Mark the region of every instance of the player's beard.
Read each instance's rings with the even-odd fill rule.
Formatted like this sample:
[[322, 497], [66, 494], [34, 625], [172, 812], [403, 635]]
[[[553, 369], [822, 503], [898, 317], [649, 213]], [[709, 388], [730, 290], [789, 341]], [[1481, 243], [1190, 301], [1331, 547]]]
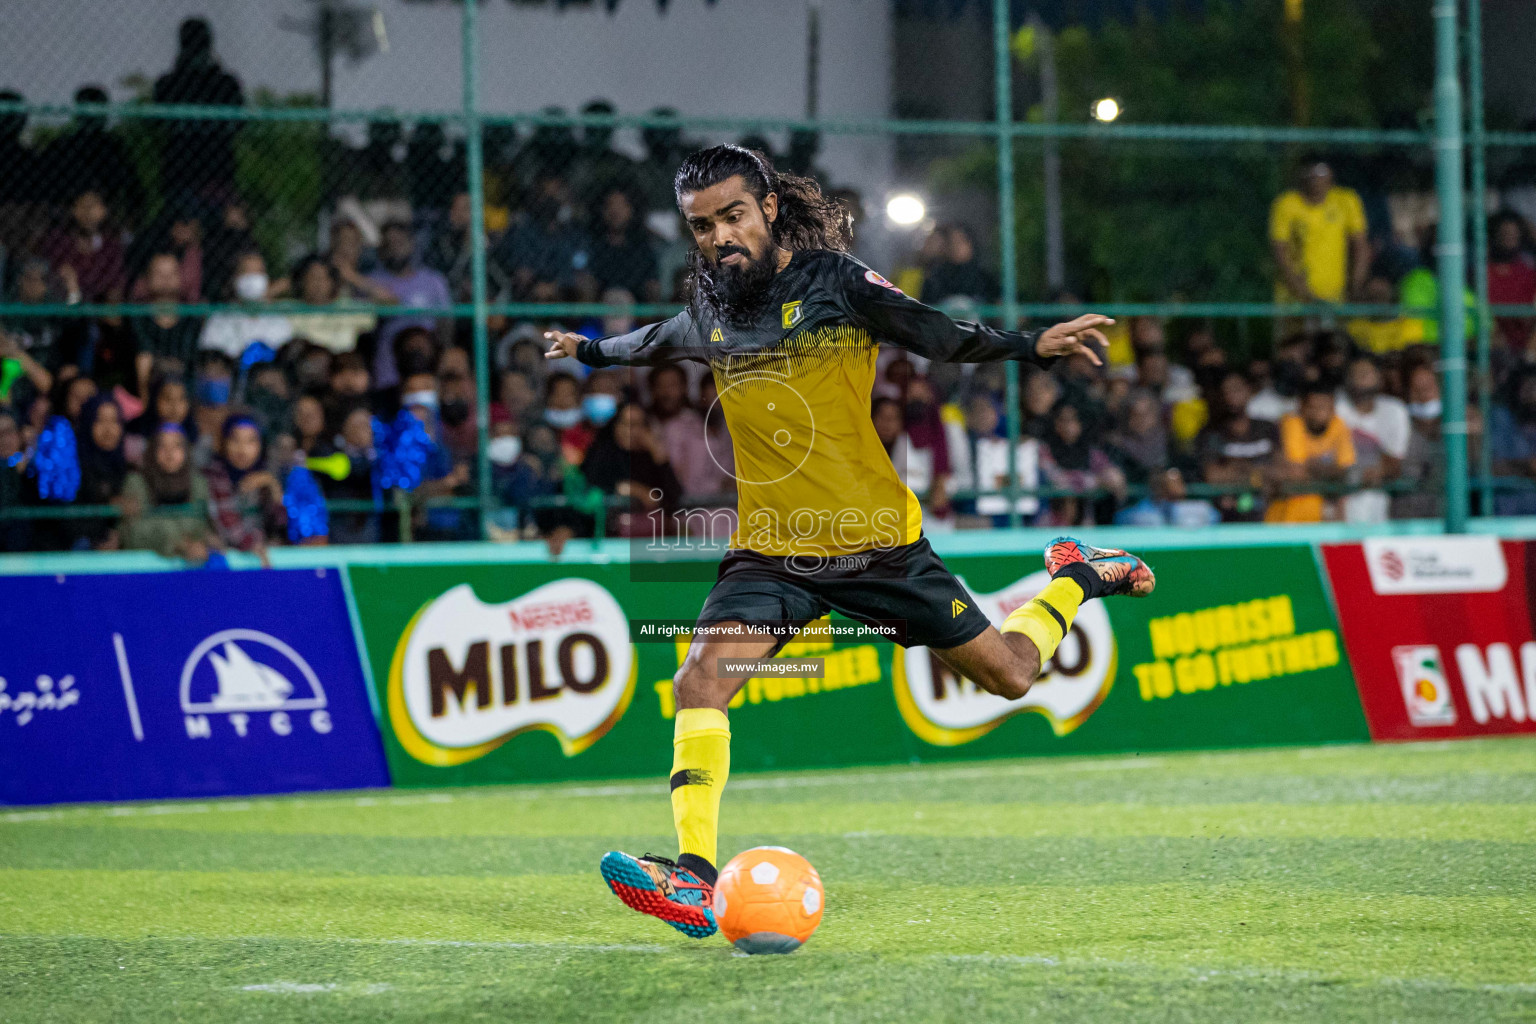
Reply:
[[[758, 256], [743, 246], [726, 246], [717, 250], [713, 262], [698, 254], [695, 271], [696, 294], [727, 322], [746, 322], [755, 318], [762, 308], [776, 271], [776, 262], [772, 257], [772, 249]], [[732, 253], [738, 253], [746, 257], [742, 263], [731, 265], [723, 264], [721, 260]]]

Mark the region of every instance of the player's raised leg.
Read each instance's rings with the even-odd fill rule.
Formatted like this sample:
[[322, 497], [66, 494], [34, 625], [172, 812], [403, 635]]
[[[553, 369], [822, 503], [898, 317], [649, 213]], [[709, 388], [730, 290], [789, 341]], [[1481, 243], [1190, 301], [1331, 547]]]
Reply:
[[680, 842], [677, 861], [649, 854], [639, 857], [614, 850], [603, 857], [602, 872], [612, 891], [631, 908], [660, 918], [686, 934], [701, 939], [717, 930], [712, 907], [716, 872], [719, 804], [729, 773], [730, 732], [726, 708], [749, 675], [720, 673], [721, 661], [758, 659], [769, 655], [777, 645], [773, 635], [736, 623], [723, 623], [719, 632], [749, 635], [749, 640], [695, 640], [673, 682], [676, 711], [673, 766], [670, 782], [674, 821]]
[[1069, 630], [1082, 603], [1100, 596], [1148, 596], [1155, 587], [1155, 576], [1142, 560], [1119, 549], [1099, 549], [1071, 537], [1058, 537], [1046, 546], [1045, 561], [1052, 580], [1039, 594], [1009, 614], [1000, 629], [988, 629], [971, 641], [956, 648], [934, 649], [934, 654], [955, 670], [987, 690], [1012, 700], [1024, 696]]

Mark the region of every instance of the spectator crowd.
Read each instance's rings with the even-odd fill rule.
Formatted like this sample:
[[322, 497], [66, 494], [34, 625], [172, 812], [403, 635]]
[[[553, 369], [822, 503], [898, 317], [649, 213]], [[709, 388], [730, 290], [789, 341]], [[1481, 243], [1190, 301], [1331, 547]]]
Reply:
[[[542, 333], [553, 326], [597, 337], [634, 328], [633, 304], [677, 300], [687, 248], [672, 207], [671, 171], [689, 146], [675, 130], [646, 129], [644, 161], [617, 152], [609, 128], [486, 129], [488, 287], [493, 302], [604, 302], [606, 318], [492, 318], [488, 419], [493, 508], [476, 505], [480, 413], [468, 318], [429, 313], [471, 298], [471, 219], [461, 151], [436, 124], [373, 123], [361, 149], [328, 141], [324, 207], [311, 252], [274, 252], [258, 243], [260, 215], [237, 189], [237, 121], [168, 121], [159, 173], [144, 176], [101, 116], [81, 116], [44, 146], [27, 139], [24, 116], [0, 114], [0, 286], [11, 311], [0, 317], [0, 512], [0, 551], [137, 548], [202, 562], [228, 549], [259, 553], [281, 543], [543, 537], [556, 549], [572, 536], [645, 533], [651, 511], [732, 505], [731, 445], [708, 371], [692, 364], [634, 371], [545, 362]], [[1417, 253], [1371, 242], [1361, 200], [1320, 160], [1306, 160], [1298, 187], [1276, 198], [1269, 227], [1279, 301], [1380, 303], [1403, 311], [1379, 318], [1281, 318], [1269, 355], [1235, 364], [1210, 323], [1137, 318], [1115, 324], [1105, 367], [1077, 357], [1021, 379], [1018, 438], [1010, 457], [1003, 368], [938, 364], [883, 349], [871, 412], [873, 429], [926, 507], [929, 530], [1023, 523], [1202, 526], [1220, 522], [1368, 521], [1437, 515], [1443, 472], [1431, 236]], [[1490, 299], [1533, 308], [1531, 317], [1495, 321], [1494, 419], [1486, 432], [1471, 405], [1470, 444], [1489, 444], [1498, 476], [1536, 478], [1536, 253], [1526, 221], [1505, 210], [1490, 224]], [[966, 225], [935, 226], [893, 278], [907, 293], [960, 314], [999, 293]], [[214, 60], [211, 27], [189, 18], [175, 65], [154, 84], [154, 100], [187, 104], [241, 104], [242, 85]], [[816, 136], [796, 132], [778, 163], [815, 174]], [[1536, 490], [1510, 489], [1487, 512], [1522, 514], [1536, 509]], [[136, 302], [134, 315], [72, 315], [60, 307]], [[320, 518], [303, 496], [315, 485], [331, 511]], [[217, 303], [206, 317], [178, 313], [177, 304]], [[107, 94], [88, 86], [76, 99], [101, 103]], [[91, 507], [79, 516], [52, 515], [67, 504]], [[600, 100], [583, 113], [612, 113]]]

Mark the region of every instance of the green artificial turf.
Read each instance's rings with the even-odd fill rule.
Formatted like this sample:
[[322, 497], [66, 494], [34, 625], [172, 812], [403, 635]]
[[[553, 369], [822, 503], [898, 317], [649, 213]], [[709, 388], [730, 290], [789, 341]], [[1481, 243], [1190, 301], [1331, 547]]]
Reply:
[[616, 902], [595, 871], [603, 850], [672, 851], [665, 783], [512, 787], [110, 807], [0, 811], [0, 1022], [395, 1021], [925, 1021], [1536, 1021], [1536, 739], [1498, 741], [1016, 761], [736, 777], [725, 796], [723, 850], [787, 844], [816, 864], [828, 889], [823, 927], [805, 948], [788, 958], [736, 956], [723, 940], [692, 941]]

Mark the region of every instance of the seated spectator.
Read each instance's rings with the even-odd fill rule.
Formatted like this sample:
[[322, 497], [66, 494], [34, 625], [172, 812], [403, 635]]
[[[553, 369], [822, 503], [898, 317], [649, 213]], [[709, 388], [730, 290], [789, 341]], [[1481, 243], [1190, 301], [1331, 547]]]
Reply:
[[329, 391], [332, 401], [354, 401], [362, 399], [369, 394], [371, 381], [366, 363], [359, 354], [353, 352], [340, 354], [331, 364], [329, 379]]
[[[1527, 481], [1536, 480], [1536, 367], [1522, 367], [1507, 380], [1501, 400], [1493, 409], [1490, 421], [1490, 454], [1495, 475], [1520, 478]], [[1499, 515], [1536, 515], [1536, 487], [1527, 486], [1519, 489], [1505, 490], [1495, 496], [1495, 513]]]
[[266, 549], [271, 541], [282, 537], [287, 523], [282, 487], [275, 475], [264, 468], [265, 444], [260, 425], [248, 416], [234, 415], [227, 419], [222, 430], [218, 455], [205, 470], [211, 519], [221, 544], [227, 548], [258, 554], [267, 565]]
[[69, 420], [78, 427], [86, 405], [99, 394], [100, 389], [93, 378], [81, 375], [68, 376], [61, 371], [56, 380], [53, 401], [55, 411]]
[[[6, 317], [5, 326], [20, 348], [41, 367], [51, 373], [57, 371], [65, 359], [64, 344], [65, 322], [59, 318], [37, 315], [21, 314]], [[40, 257], [21, 256], [14, 284], [6, 294], [9, 299], [19, 305], [38, 305], [65, 300], [63, 281], [53, 274], [48, 261]]]
[[[988, 394], [972, 395], [966, 406], [965, 442], [954, 459], [954, 486], [956, 491], [1005, 492], [1008, 486], [1008, 441], [1000, 432], [1001, 419], [996, 405]], [[956, 501], [958, 525], [984, 527], [1009, 525], [1007, 494], [990, 494]], [[1039, 487], [1039, 442], [1025, 437], [1015, 448], [1014, 476], [1019, 489], [1031, 491]], [[1023, 516], [1032, 516], [1038, 512], [1039, 500], [1031, 494], [1016, 498], [1015, 510]]]
[[52, 270], [64, 282], [67, 301], [94, 303], [122, 301], [125, 286], [124, 251], [118, 234], [108, 226], [108, 208], [100, 192], [88, 187], [73, 197], [68, 222], [50, 233], [44, 241], [42, 251]]
[[202, 352], [199, 357], [193, 385], [195, 431], [188, 435], [192, 439], [194, 465], [200, 468], [206, 467], [216, 454], [229, 408], [234, 380], [234, 363], [227, 356], [216, 352]]
[[[349, 463], [349, 473], [340, 481], [325, 477], [319, 478], [327, 498], [358, 501], [374, 499], [374, 469], [378, 456], [375, 446], [372, 414], [366, 405], [354, 402], [339, 418], [341, 427], [332, 442], [334, 449], [347, 456]], [[380, 516], [370, 512], [335, 512], [330, 517], [330, 544], [353, 544], [376, 543], [380, 540]]]
[[[463, 370], [451, 368], [439, 374], [438, 385], [440, 404], [439, 410], [443, 442], [454, 459], [458, 461], [474, 462], [478, 448], [478, 429], [476, 421], [477, 398], [473, 378]], [[449, 349], [450, 352], [462, 353], [463, 349]]]
[[[0, 407], [11, 403], [16, 393], [47, 393], [53, 386], [54, 376], [36, 360], [23, 346], [20, 338], [0, 327]], [[19, 370], [20, 381], [14, 378], [15, 371], [5, 365], [12, 364]], [[30, 389], [20, 386], [26, 384]]]
[[1051, 422], [1053, 414], [1061, 399], [1062, 387], [1059, 380], [1047, 371], [1037, 370], [1028, 377], [1023, 386], [1020, 435], [1043, 441], [1051, 432]]
[[1296, 411], [1299, 393], [1310, 383], [1319, 379], [1318, 369], [1312, 362], [1310, 337], [1303, 334], [1294, 334], [1283, 339], [1277, 347], [1273, 364], [1259, 359], [1249, 366], [1254, 393], [1248, 409], [1249, 416], [1277, 423], [1286, 415]]
[[574, 536], [591, 534], [592, 518], [574, 509], [549, 505], [530, 507], [533, 502], [562, 494], [569, 466], [563, 458], [557, 429], [547, 423], [537, 422], [530, 425], [523, 434], [520, 455], [509, 472], [499, 478], [498, 494], [503, 503], [518, 509], [524, 526], [533, 528], [548, 541], [553, 553], [558, 554], [566, 541]]
[[1069, 403], [1061, 402], [1053, 412], [1048, 433], [1040, 454], [1042, 476], [1052, 488], [1082, 492], [1104, 489], [1112, 492], [1109, 500], [1086, 499], [1076, 496], [1053, 499], [1047, 517], [1047, 526], [1087, 524], [1110, 519], [1113, 500], [1124, 493], [1125, 478], [1106, 453], [1086, 436], [1078, 409]]
[[128, 437], [125, 443], [129, 461], [133, 465], [142, 465], [144, 455], [150, 443], [165, 426], [174, 426], [180, 430], [189, 448], [197, 440], [198, 432], [186, 383], [180, 376], [168, 375], [156, 378], [150, 387], [145, 411], [128, 424]]
[[[1417, 322], [1402, 315], [1400, 311], [1378, 316], [1351, 318], [1344, 323], [1344, 331], [1361, 350], [1382, 356], [1398, 352], [1412, 344], [1417, 343], [1420, 332]], [[1395, 304], [1397, 300], [1394, 285], [1385, 277], [1373, 276], [1364, 284], [1362, 301], [1374, 304]]]
[[[1286, 416], [1279, 425], [1281, 448], [1275, 471], [1281, 483], [1341, 483], [1355, 463], [1355, 453], [1349, 429], [1336, 414], [1333, 390], [1320, 384], [1313, 384], [1302, 394], [1298, 413]], [[1277, 498], [1269, 505], [1265, 518], [1268, 522], [1315, 522], [1339, 519], [1338, 504], [1336, 498], [1313, 494], [1292, 494]]]
[[137, 278], [130, 289], [129, 298], [132, 303], [154, 301], [153, 291], [147, 278], [150, 259], [159, 254], [169, 254], [177, 260], [180, 285], [178, 300], [184, 303], [196, 303], [202, 301], [203, 270], [202, 223], [196, 204], [183, 201], [178, 203], [168, 203], [153, 223], [136, 237], [128, 255], [129, 273]]
[[537, 394], [532, 382], [525, 373], [515, 370], [509, 370], [501, 375], [496, 402], [492, 404], [491, 414], [493, 422], [504, 421], [511, 423], [514, 436], [519, 436], [536, 413]]
[[338, 307], [334, 312], [292, 314], [288, 317], [293, 336], [303, 338], [331, 352], [340, 353], [354, 351], [359, 335], [375, 329], [377, 318], [371, 311], [353, 308], [340, 296], [340, 280], [335, 267], [318, 256], [309, 256], [300, 261], [291, 274], [298, 300], [305, 305]]
[[[25, 496], [26, 449], [18, 416], [7, 407], [0, 405], [0, 508], [13, 508], [22, 504]], [[19, 552], [33, 549], [32, 524], [25, 520], [0, 520], [0, 552]]]
[[[468, 461], [455, 458], [444, 443], [440, 411], [441, 403], [435, 376], [428, 372], [409, 375], [401, 384], [402, 405], [420, 420], [434, 443], [422, 473], [422, 481], [413, 494], [419, 499], [458, 497], [472, 480], [472, 472]], [[426, 540], [471, 540], [472, 520], [462, 510], [440, 506], [417, 509], [417, 532]]]
[[681, 495], [681, 487], [659, 435], [652, 427], [642, 406], [635, 402], [624, 402], [609, 421], [598, 432], [585, 454], [581, 469], [586, 481], [606, 494], [631, 499], [630, 511], [619, 515], [609, 528], [617, 536], [644, 536], [651, 532], [651, 524], [644, 515], [654, 510], [670, 511], [676, 508]]
[[927, 379], [919, 376], [911, 379], [906, 389], [901, 440], [893, 457], [893, 462], [907, 484], [933, 514], [942, 518], [949, 514], [952, 466], [946, 433], [932, 387]]
[[[258, 422], [265, 437], [278, 434], [288, 423], [293, 395], [292, 388], [288, 377], [279, 364], [271, 361], [254, 365], [249, 370], [242, 396], [250, 416]], [[282, 451], [282, 455], [289, 455], [292, 451]]]
[[688, 384], [685, 371], [676, 363], [653, 368], [647, 381], [651, 399], [650, 413], [657, 425], [657, 431], [670, 463], [678, 476], [683, 495], [689, 498], [724, 494], [732, 490], [733, 482], [727, 471], [718, 464], [716, 456], [711, 452], [703, 417], [688, 401]]
[[[208, 518], [208, 487], [203, 477], [193, 470], [188, 439], [180, 426], [168, 421], [155, 430], [142, 469], [129, 474], [124, 485], [122, 533], [124, 549], [153, 550], [166, 557], [181, 557], [194, 564], [201, 564], [207, 560], [212, 530]], [[157, 510], [169, 506], [193, 506], [185, 511], [169, 515]]]
[[[380, 255], [381, 267], [369, 275], [369, 280], [387, 290], [400, 305], [416, 307], [446, 307], [452, 304], [447, 282], [441, 273], [421, 264], [416, 255], [415, 242], [410, 225], [403, 221], [392, 221], [384, 226]], [[377, 351], [373, 371], [375, 385], [380, 388], [395, 387], [400, 381], [404, 372], [395, 364], [393, 343], [396, 337], [409, 328], [418, 328], [437, 333], [442, 329], [434, 316], [418, 314], [407, 316], [394, 316], [385, 320], [379, 328]]]
[[[124, 424], [120, 409], [109, 395], [97, 395], [84, 402], [75, 425], [81, 482], [74, 502], [81, 505], [104, 505], [117, 503], [122, 494], [128, 468], [123, 448]], [[120, 546], [120, 540], [114, 519], [106, 518], [68, 520], [66, 531], [75, 549], [115, 550]]]
[[1279, 450], [1279, 433], [1275, 423], [1250, 415], [1252, 389], [1244, 375], [1234, 369], [1223, 378], [1213, 421], [1196, 441], [1195, 454], [1205, 483], [1216, 485], [1241, 485], [1252, 489], [1246, 493], [1222, 495], [1215, 500], [1224, 520], [1230, 522], [1261, 521], [1265, 510], [1264, 490], [1268, 479], [1270, 465]]
[[1147, 497], [1119, 511], [1114, 518], [1115, 525], [1146, 527], [1171, 526], [1189, 529], [1196, 529], [1211, 526], [1221, 521], [1221, 516], [1210, 502], [1203, 499], [1189, 499], [1183, 474], [1176, 466], [1156, 471], [1150, 479], [1151, 491]]
[[143, 279], [143, 301], [164, 305], [150, 316], [129, 317], [128, 328], [136, 349], [136, 373], [140, 396], [146, 395], [150, 378], [157, 364], [163, 367], [172, 362], [179, 366], [181, 374], [190, 375], [203, 327], [201, 319], [182, 316], [175, 312], [174, 304], [184, 300], [181, 265], [176, 256], [167, 251], [150, 256]]
[[655, 248], [643, 221], [637, 217], [633, 200], [624, 189], [611, 189], [601, 200], [599, 232], [591, 244], [588, 268], [600, 290], [622, 289], [646, 302], [660, 301], [660, 285]]
[[292, 436], [298, 453], [307, 458], [321, 457], [330, 454], [334, 449], [332, 438], [326, 427], [325, 410], [319, 398], [306, 393], [293, 402], [290, 415]]
[[216, 313], [208, 318], [201, 333], [199, 344], [202, 349], [217, 351], [238, 362], [251, 344], [261, 342], [275, 351], [292, 338], [292, 327], [289, 319], [274, 312], [269, 298], [270, 282], [263, 256], [255, 250], [242, 254], [235, 263], [235, 275], [231, 283], [231, 298], [239, 302], [242, 308], [237, 312]]
[[[1489, 257], [1487, 266], [1489, 303], [1495, 305], [1516, 305], [1531, 306], [1536, 303], [1536, 267], [1532, 261], [1532, 246], [1524, 220], [1511, 210], [1503, 210], [1494, 217], [1488, 231]], [[1499, 341], [1511, 350], [1527, 350], [1536, 339], [1536, 320], [1528, 318], [1498, 318], [1494, 323]]]
[[[453, 196], [445, 221], [433, 232], [424, 256], [425, 265], [443, 275], [455, 303], [467, 303], [473, 301], [472, 248], [470, 243], [471, 209], [469, 193], [460, 191]], [[493, 261], [486, 261], [487, 293], [493, 300], [509, 293], [510, 282], [503, 270]]]
[[551, 173], [541, 176], [527, 205], [525, 218], [508, 230], [492, 251], [491, 257], [510, 278], [513, 297], [537, 302], [546, 299], [558, 301], [564, 291], [575, 290], [579, 275], [585, 275], [588, 269], [589, 243], [584, 233], [569, 222], [569, 207], [564, 180]]
[[[1351, 361], [1347, 368], [1344, 386], [1336, 401], [1337, 415], [1349, 429], [1356, 457], [1355, 470], [1359, 483], [1370, 488], [1396, 480], [1409, 443], [1411, 428], [1407, 408], [1401, 400], [1382, 393], [1382, 373], [1374, 358], [1363, 354]], [[1377, 523], [1387, 520], [1390, 503], [1386, 491], [1372, 489], [1354, 492], [1343, 499], [1342, 511], [1346, 522]]]
[[976, 257], [974, 241], [970, 229], [958, 224], [939, 229], [945, 239], [943, 258], [923, 280], [924, 301], [933, 304], [957, 297], [965, 297], [977, 302], [994, 302], [1000, 293], [996, 278], [982, 267]]
[[1410, 372], [1408, 380], [1408, 408], [1411, 430], [1399, 477], [1403, 482], [1412, 484], [1412, 488], [1392, 494], [1391, 515], [1394, 519], [1439, 518], [1443, 515], [1444, 469], [1444, 448], [1441, 432], [1441, 394], [1439, 377], [1429, 365], [1419, 365]]
[[545, 381], [543, 405], [543, 419], [560, 432], [562, 453], [567, 462], [578, 465], [591, 439], [590, 432], [583, 423], [580, 388], [575, 377], [564, 373], [553, 373]]
[[1109, 453], [1130, 484], [1143, 485], [1168, 466], [1169, 459], [1169, 432], [1164, 424], [1161, 404], [1152, 392], [1138, 390], [1127, 399], [1123, 424], [1106, 439]]
[[325, 257], [336, 273], [340, 298], [392, 304], [397, 301], [388, 289], [371, 280], [369, 276], [377, 267], [377, 254], [366, 247], [362, 231], [354, 221], [344, 218], [339, 218], [332, 223], [329, 236], [330, 249]]
[[231, 284], [236, 273], [238, 260], [244, 254], [259, 248], [251, 227], [249, 208], [239, 196], [230, 196], [220, 200], [217, 219], [208, 226], [203, 245], [204, 271], [203, 294], [213, 300], [221, 299], [231, 293]]

